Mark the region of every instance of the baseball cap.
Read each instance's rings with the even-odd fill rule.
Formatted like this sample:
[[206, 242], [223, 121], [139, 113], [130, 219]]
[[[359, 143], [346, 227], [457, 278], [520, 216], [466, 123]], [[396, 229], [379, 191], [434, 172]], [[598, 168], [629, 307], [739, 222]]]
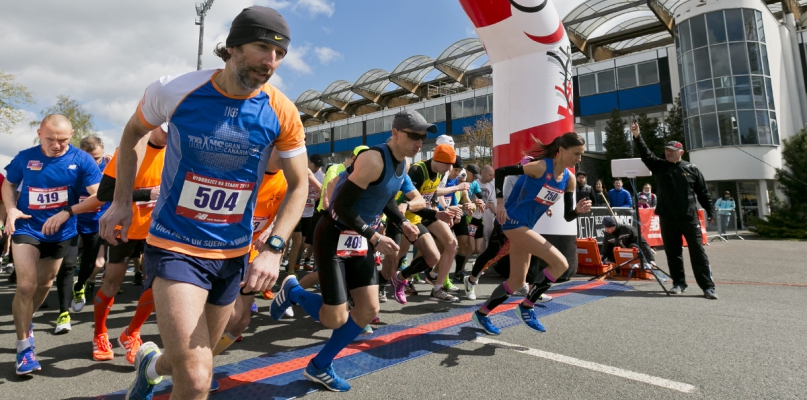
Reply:
[[260, 41], [275, 45], [287, 52], [290, 39], [289, 34], [290, 33], [288, 25], [284, 18], [275, 10], [271, 8], [262, 6], [252, 6], [242, 10], [233, 21], [225, 44], [227, 48], [256, 41]]
[[358, 156], [358, 154], [365, 150], [368, 150], [369, 148], [368, 146], [364, 145], [360, 145], [355, 147], [352, 154], [355, 156]]
[[450, 136], [444, 134], [437, 137], [436, 144], [447, 144], [453, 147], [455, 146], [455, 144], [454, 139]]
[[409, 129], [415, 131], [426, 131], [432, 133], [436, 133], [438, 129], [437, 129], [436, 125], [428, 123], [421, 114], [413, 110], [404, 110], [395, 114], [392, 126], [392, 128], [398, 130]]
[[478, 166], [475, 164], [467, 164], [469, 165], [465, 166], [465, 170], [476, 176], [477, 176], [480, 174], [480, 170]]
[[456, 158], [454, 163], [453, 164], [453, 168], [463, 168], [463, 162], [462, 158], [458, 155], [456, 155]]
[[309, 161], [315, 165], [316, 167], [320, 167], [324, 166], [324, 163], [322, 158], [321, 155], [317, 154], [313, 154], [309, 156]]
[[602, 221], [602, 226], [607, 228], [610, 227], [616, 227], [616, 222], [613, 217], [608, 216], [606, 217], [604, 217]]
[[576, 174], [576, 176], [581, 176], [579, 175], [587, 176], [587, 174], [586, 173], [582, 171], [578, 171]]
[[641, 199], [645, 200], [648, 200], [647, 196], [644, 194], [640, 194], [638, 197], [638, 199], [643, 200]]
[[677, 141], [670, 141], [665, 144], [665, 149], [676, 150], [684, 150], [682, 143]]
[[451, 165], [453, 165], [456, 160], [456, 156], [454, 148], [447, 144], [441, 144], [436, 146], [434, 150], [434, 154], [432, 158], [435, 161]]

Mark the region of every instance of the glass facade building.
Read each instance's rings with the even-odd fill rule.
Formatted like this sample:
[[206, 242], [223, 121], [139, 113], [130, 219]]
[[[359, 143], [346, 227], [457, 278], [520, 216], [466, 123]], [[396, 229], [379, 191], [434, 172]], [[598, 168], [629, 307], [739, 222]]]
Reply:
[[688, 151], [712, 147], [744, 145], [780, 145], [779, 135], [762, 13], [752, 9], [726, 9], [695, 16], [677, 24], [674, 32]]

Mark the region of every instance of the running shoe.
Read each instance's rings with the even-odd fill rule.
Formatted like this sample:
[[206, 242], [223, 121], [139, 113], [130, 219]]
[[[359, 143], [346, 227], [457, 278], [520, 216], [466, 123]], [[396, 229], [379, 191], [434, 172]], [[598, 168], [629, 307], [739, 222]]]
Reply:
[[374, 261], [376, 266], [380, 266], [382, 263], [382, 258], [380, 253], [378, 252], [376, 252], [374, 256]]
[[512, 296], [519, 297], [524, 297], [528, 295], [529, 293], [529, 286], [526, 284], [512, 294]]
[[452, 284], [448, 277], [449, 276], [447, 276], [443, 285], [443, 289], [447, 291], [448, 292], [458, 292], [459, 288]]
[[443, 288], [438, 288], [440, 289], [432, 290], [431, 295], [429, 299], [431, 301], [454, 302], [458, 302], [459, 298], [449, 293]]
[[387, 301], [387, 299], [386, 286], [380, 286], [379, 289], [379, 295], [378, 295], [380, 304], [381, 303], [386, 303]]
[[285, 310], [284, 315], [290, 318], [294, 317], [294, 315], [295, 315], [292, 307], [290, 307]]
[[251, 306], [251, 312], [253, 313], [257, 313], [258, 311], [258, 304], [253, 301], [252, 305]]
[[551, 295], [545, 294], [541, 294], [536, 303], [545, 303], [553, 300], [553, 298]]
[[118, 339], [118, 343], [125, 351], [125, 357], [126, 361], [130, 364], [134, 364], [137, 353], [143, 342], [140, 336], [139, 332], [137, 332], [132, 335], [128, 334], [128, 328], [121, 333]]
[[470, 276], [465, 276], [464, 279], [464, 284], [467, 298], [470, 300], [474, 300], [476, 299], [475, 288], [476, 284], [471, 282], [470, 280]]
[[143, 276], [141, 272], [135, 272], [132, 284], [134, 286], [142, 286], [143, 284]]
[[372, 321], [369, 323], [374, 324], [380, 324], [380, 320], [378, 316], [374, 317]]
[[366, 325], [363, 329], [363, 331], [359, 334], [361, 335], [365, 335], [372, 334], [373, 332], [373, 330], [371, 326], [370, 325]]
[[719, 299], [718, 298], [714, 288], [711, 288], [704, 290], [704, 297], [708, 299], [715, 300]]
[[112, 346], [108, 339], [108, 333], [102, 333], [97, 335], [93, 339], [93, 351], [92, 356], [95, 361], [106, 361], [113, 360], [114, 356], [114, 352], [112, 350]]
[[80, 290], [76, 291], [74, 286], [73, 297], [71, 301], [71, 307], [74, 312], [78, 312], [82, 311], [86, 303], [85, 291], [85, 287], [83, 285]]
[[34, 325], [35, 324], [31, 323], [29, 328], [28, 337], [32, 339], [34, 338]]
[[406, 281], [405, 294], [408, 296], [414, 296], [418, 295], [418, 292], [414, 285], [414, 284], [411, 280], [407, 282]]
[[671, 294], [676, 294], [674, 295], [681, 294], [685, 291], [686, 288], [684, 286], [678, 285], [674, 285], [670, 291], [668, 292]]
[[129, 400], [139, 399], [148, 400], [152, 399], [154, 387], [162, 381], [162, 375], [154, 380], [148, 379], [147, 371], [150, 363], [154, 361], [161, 353], [157, 345], [152, 342], [145, 342], [139, 349], [136, 356], [135, 361], [136, 376], [134, 381], [130, 386], [124, 399]]
[[424, 278], [426, 283], [433, 286], [437, 277], [438, 276], [435, 276], [433, 277], [431, 272], [427, 272], [424, 274]]
[[34, 346], [32, 345], [21, 352], [16, 354], [16, 375], [25, 375], [35, 371], [41, 371], [41, 366], [36, 359], [34, 351]]
[[407, 286], [407, 279], [399, 280], [397, 273], [394, 273], [391, 277], [389, 281], [393, 291], [393, 295], [396, 301], [403, 305], [407, 304], [407, 294], [408, 294], [406, 290]]
[[500, 335], [500, 329], [493, 324], [490, 320], [489, 316], [484, 315], [480, 315], [478, 312], [474, 311], [471, 318], [473, 322], [477, 324], [480, 327], [487, 333], [491, 335]]
[[422, 279], [421, 279], [419, 274], [415, 274], [408, 280], [416, 284], [424, 284], [427, 282]]
[[210, 393], [217, 392], [220, 388], [219, 384], [215, 378], [214, 378], [211, 383], [211, 386], [209, 391]]
[[534, 308], [530, 307], [529, 308], [525, 308], [520, 305], [513, 309], [513, 310], [516, 315], [520, 319], [529, 327], [537, 331], [541, 332], [545, 332], [546, 328], [539, 322], [535, 313]]
[[71, 320], [69, 312], [67, 311], [61, 313], [57, 318], [56, 325], [54, 333], [59, 334], [67, 333], [71, 331]]
[[290, 274], [284, 279], [278, 292], [270, 305], [270, 315], [274, 320], [279, 321], [286, 310], [292, 306], [292, 303], [290, 297], [290, 291], [295, 287], [299, 286], [299, 283], [294, 275]]
[[462, 272], [457, 272], [458, 273], [455, 273], [452, 281], [454, 282], [452, 283], [462, 284], [464, 281], [464, 273]]
[[262, 292], [262, 297], [267, 300], [273, 300], [275, 296], [271, 289], [271, 288], [268, 289]]
[[317, 369], [311, 360], [303, 372], [304, 377], [311, 381], [322, 385], [329, 390], [337, 392], [345, 392], [351, 389], [351, 385], [346, 381], [335, 374], [332, 363], [321, 369]]
[[307, 271], [313, 271], [313, 264], [309, 261], [311, 260], [306, 260], [304, 263], [304, 269]]

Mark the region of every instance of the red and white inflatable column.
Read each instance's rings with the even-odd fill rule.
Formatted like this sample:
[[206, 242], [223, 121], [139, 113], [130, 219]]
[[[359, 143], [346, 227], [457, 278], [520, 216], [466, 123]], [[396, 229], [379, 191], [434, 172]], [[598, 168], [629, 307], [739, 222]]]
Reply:
[[[567, 132], [574, 131], [574, 126], [570, 44], [561, 20], [551, 0], [459, 0], [486, 50], [493, 72], [493, 123], [494, 167], [519, 163], [525, 151], [534, 145], [533, 137], [547, 143]], [[563, 220], [563, 202], [558, 202], [553, 207], [554, 218], [542, 217], [534, 228], [561, 251], [569, 259], [570, 273], [575, 273], [577, 264], [576, 249], [577, 223]]]

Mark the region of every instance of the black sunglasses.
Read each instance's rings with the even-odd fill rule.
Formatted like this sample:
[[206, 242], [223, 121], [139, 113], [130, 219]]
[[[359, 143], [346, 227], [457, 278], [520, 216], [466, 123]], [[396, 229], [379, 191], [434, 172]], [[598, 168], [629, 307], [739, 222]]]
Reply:
[[404, 131], [406, 130], [401, 130], [399, 131], [405, 133], [408, 137], [410, 139], [414, 141], [424, 140], [427, 139], [427, 135], [422, 135], [414, 132]]

